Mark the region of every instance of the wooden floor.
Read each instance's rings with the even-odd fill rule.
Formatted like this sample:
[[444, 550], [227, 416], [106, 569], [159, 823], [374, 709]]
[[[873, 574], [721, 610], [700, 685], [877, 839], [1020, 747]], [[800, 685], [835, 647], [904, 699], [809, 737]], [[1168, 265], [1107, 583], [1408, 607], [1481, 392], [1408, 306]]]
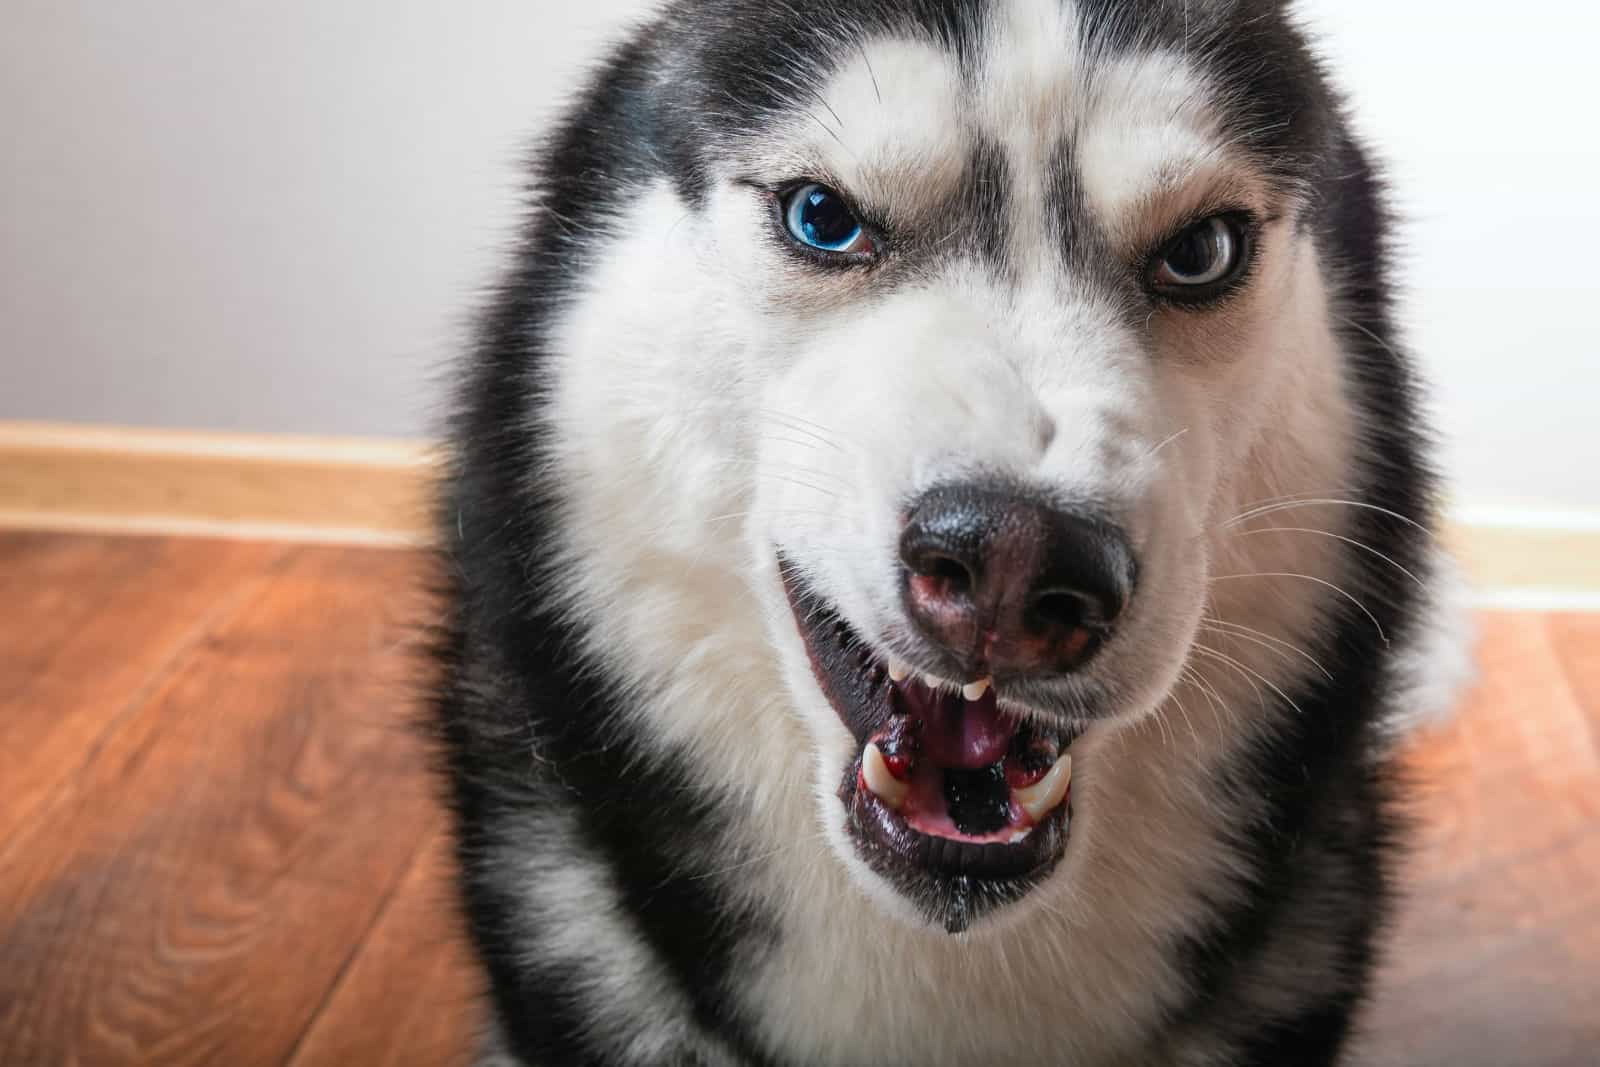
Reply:
[[[406, 621], [415, 614], [417, 557], [397, 551], [144, 538], [0, 534], [0, 1064], [459, 1064], [475, 1024], [474, 984], [447, 901], [441, 821], [408, 720], [417, 669]], [[1482, 689], [1455, 722], [1410, 747], [1404, 761], [1422, 784], [1420, 848], [1408, 878], [1413, 893], [1396, 932], [1361, 1063], [1487, 1067], [1600, 1064], [1600, 617], [1503, 616], [1483, 619]]]

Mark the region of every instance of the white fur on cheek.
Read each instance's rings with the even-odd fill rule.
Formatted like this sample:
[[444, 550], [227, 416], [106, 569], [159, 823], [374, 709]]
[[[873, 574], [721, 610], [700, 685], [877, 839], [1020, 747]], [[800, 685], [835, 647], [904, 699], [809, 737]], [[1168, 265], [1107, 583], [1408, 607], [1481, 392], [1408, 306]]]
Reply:
[[[731, 789], [782, 790], [783, 775], [757, 776], [752, 765], [784, 766], [795, 742], [789, 717], [773, 707], [780, 691], [751, 584], [766, 580], [742, 549], [756, 475], [749, 442], [759, 416], [759, 399], [770, 329], [759, 302], [752, 302], [742, 266], [723, 255], [714, 220], [694, 218], [664, 183], [641, 198], [587, 272], [588, 288], [576, 296], [555, 330], [550, 386], [564, 539], [557, 547], [555, 594], [572, 609], [591, 652], [627, 684], [654, 697], [628, 703], [642, 729], [665, 745], [685, 745], [713, 766], [749, 768], [746, 779], [718, 775]], [[755, 209], [734, 198], [722, 210], [742, 210], [751, 226]], [[708, 695], [701, 678], [730, 679]], [[759, 710], [763, 730], [741, 728]], [[749, 759], [751, 745], [764, 753], [764, 759]]]

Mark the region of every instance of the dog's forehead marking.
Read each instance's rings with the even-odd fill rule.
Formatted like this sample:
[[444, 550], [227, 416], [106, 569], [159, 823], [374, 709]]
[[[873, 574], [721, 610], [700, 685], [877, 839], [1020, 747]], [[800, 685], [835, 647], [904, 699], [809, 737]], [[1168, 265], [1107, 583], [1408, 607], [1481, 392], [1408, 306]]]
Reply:
[[980, 99], [979, 118], [985, 133], [1000, 145], [1009, 163], [1012, 179], [1010, 248], [1014, 263], [1029, 273], [1053, 271], [1061, 252], [1058, 228], [1050, 224], [1050, 186], [1059, 184], [1058, 146], [1070, 136], [1082, 89], [1082, 61], [1076, 6], [1063, 0], [1004, 0], [992, 8], [977, 89]]
[[1024, 269], [1045, 269], [1059, 257], [1060, 228], [1050, 225], [1050, 192], [1073, 184], [1081, 207], [1111, 233], [1130, 234], [1136, 227], [1131, 217], [1159, 194], [1227, 169], [1227, 139], [1204, 80], [1182, 54], [1168, 50], [1086, 48], [1080, 9], [1068, 0], [998, 0], [986, 12], [979, 53], [966, 71], [958, 54], [927, 39], [880, 37], [860, 41], [823, 83], [815, 111], [796, 124], [810, 153], [855, 194], [890, 211], [909, 202], [911, 210], [939, 201], [959, 182], [980, 145], [999, 148], [1008, 177], [1007, 218], [1012, 256]]
[[978, 85], [984, 122], [991, 134], [1033, 144], [1052, 141], [1062, 133], [1063, 120], [1072, 114], [1082, 79], [1083, 68], [1077, 7], [1066, 0], [1003, 0], [990, 9]]
[[1001, 0], [993, 10], [979, 89], [984, 102], [979, 112], [989, 133], [1005, 144], [1017, 174], [1019, 238], [1049, 232], [1042, 219], [1027, 218], [1023, 204], [1041, 204], [1052, 182], [1076, 185], [1082, 205], [1103, 227], [1114, 232], [1129, 230], [1129, 215], [1143, 207], [1156, 194], [1196, 177], [1204, 163], [1220, 164], [1225, 151], [1224, 137], [1202, 79], [1182, 54], [1152, 46], [1119, 50], [1084, 43], [1106, 35], [1086, 33], [1079, 8], [1068, 0]]

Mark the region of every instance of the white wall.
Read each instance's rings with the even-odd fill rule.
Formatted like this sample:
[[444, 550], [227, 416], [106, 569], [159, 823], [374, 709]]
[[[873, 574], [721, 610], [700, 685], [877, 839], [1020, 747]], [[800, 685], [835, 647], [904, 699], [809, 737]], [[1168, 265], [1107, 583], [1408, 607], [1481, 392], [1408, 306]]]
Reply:
[[1600, 510], [1600, 94], [1594, 46], [1600, 35], [1600, 10], [1568, 0], [1527, 0], [1513, 5], [1485, 0], [1311, 0], [1302, 4], [1355, 102], [1359, 122], [1386, 158], [1406, 225], [1407, 337], [1433, 378], [1438, 416], [1459, 501], [1472, 506], [1531, 506]]
[[[490, 276], [515, 208], [516, 160], [530, 133], [612, 25], [642, 6], [634, 0], [278, 0], [9, 0], [0, 46], [0, 416], [264, 430], [410, 434], [428, 429], [438, 393], [430, 374], [456, 345], [471, 297]], [[1600, 510], [1600, 331], [1591, 307], [1600, 296], [1600, 153], [1591, 49], [1600, 16], [1563, 0], [1525, 0], [1509, 18], [1504, 3], [1407, 4], [1396, 0], [1306, 0], [1300, 7], [1321, 32], [1393, 174], [1408, 221], [1408, 336], [1437, 381], [1439, 418], [1461, 500]]]

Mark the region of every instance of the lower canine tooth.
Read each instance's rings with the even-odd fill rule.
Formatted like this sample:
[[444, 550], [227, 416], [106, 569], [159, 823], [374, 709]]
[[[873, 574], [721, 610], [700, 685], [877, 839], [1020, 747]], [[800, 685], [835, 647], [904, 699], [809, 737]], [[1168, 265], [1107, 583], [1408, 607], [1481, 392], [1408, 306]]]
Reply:
[[883, 754], [876, 743], [868, 743], [863, 754], [862, 771], [865, 782], [870, 791], [882, 800], [892, 809], [898, 811], [903, 807], [910, 791], [910, 786], [894, 777], [888, 767]]
[[1068, 792], [1072, 774], [1072, 760], [1070, 754], [1062, 754], [1043, 778], [1031, 787], [1014, 791], [1014, 798], [1033, 821], [1038, 822], [1062, 803]]

